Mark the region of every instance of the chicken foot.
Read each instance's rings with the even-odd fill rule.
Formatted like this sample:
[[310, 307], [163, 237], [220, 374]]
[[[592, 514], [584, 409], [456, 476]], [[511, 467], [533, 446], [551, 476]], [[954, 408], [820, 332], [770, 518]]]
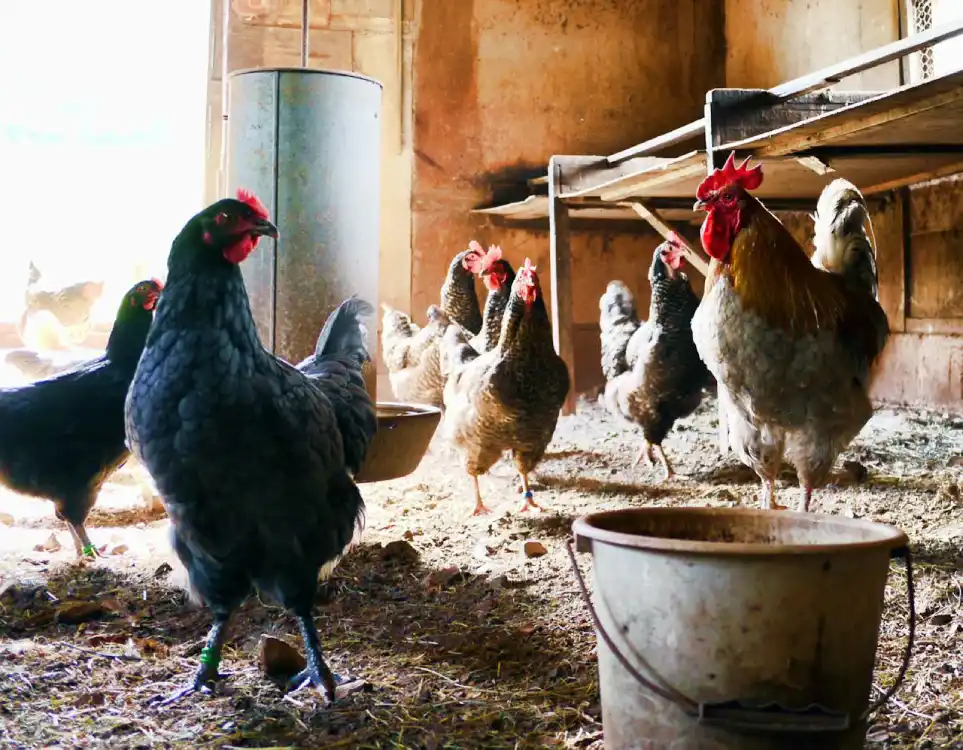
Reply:
[[224, 677], [218, 670], [222, 648], [227, 639], [230, 614], [226, 615], [216, 615], [216, 619], [209, 632], [205, 645], [200, 654], [200, 665], [191, 684], [178, 690], [163, 700], [152, 699], [150, 702], [160, 705], [168, 705], [196, 692], [213, 692], [215, 683]]
[[490, 513], [490, 509], [485, 505], [482, 499], [480, 489], [478, 476], [473, 474], [472, 478], [475, 500], [475, 506], [471, 515], [474, 516]]
[[779, 505], [775, 499], [775, 479], [763, 479], [760, 499], [762, 508], [768, 510], [788, 510], [787, 506]]
[[100, 556], [100, 554], [89, 538], [83, 524], [76, 524], [63, 519], [66, 523], [75, 546], [78, 561], [96, 558]]
[[661, 445], [655, 445], [646, 440], [643, 446], [640, 450], [633, 463], [633, 468], [637, 466], [640, 461], [644, 459], [647, 467], [652, 469], [657, 458], [664, 471], [663, 481], [669, 480], [675, 473]]
[[645, 459], [646, 466], [650, 468], [654, 466], [653, 445], [646, 440], [636, 457], [633, 463], [633, 469], [637, 466], [641, 460]]
[[658, 459], [663, 468], [664, 472], [663, 480], [666, 481], [670, 480], [675, 474], [674, 470], [670, 463], [664, 450], [661, 445], [655, 446]]
[[288, 684], [290, 692], [296, 692], [310, 685], [318, 689], [325, 704], [333, 702], [338, 695], [338, 690], [340, 686], [342, 696], [356, 691], [364, 686], [364, 681], [347, 679], [332, 672], [324, 660], [319, 636], [310, 611], [297, 614], [298, 622], [305, 648], [307, 664], [306, 668], [291, 678]]
[[543, 509], [533, 500], [533, 493], [529, 486], [529, 481], [527, 473], [519, 471], [522, 484], [523, 502], [518, 512], [526, 512], [529, 510], [541, 511]]

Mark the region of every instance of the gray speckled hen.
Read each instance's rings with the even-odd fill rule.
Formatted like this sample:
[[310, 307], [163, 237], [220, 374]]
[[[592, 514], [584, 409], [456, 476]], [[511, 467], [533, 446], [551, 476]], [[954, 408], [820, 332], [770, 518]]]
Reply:
[[692, 413], [699, 405], [712, 378], [695, 347], [691, 329], [691, 321], [700, 301], [691, 288], [686, 274], [678, 270], [682, 259], [680, 246], [669, 241], [660, 245], [654, 253], [649, 275], [652, 292], [648, 319], [630, 339], [637, 352], [632, 368], [607, 381], [602, 401], [609, 411], [642, 426], [645, 443], [635, 462], [643, 458], [651, 465], [655, 451], [668, 479], [674, 472], [661, 444], [676, 421]]
[[167, 701], [207, 687], [218, 678], [218, 664], [231, 613], [254, 588], [279, 602], [296, 615], [307, 653], [307, 668], [292, 679], [292, 687], [317, 686], [325, 699], [333, 699], [337, 680], [324, 661], [312, 611], [320, 571], [332, 569], [363, 522], [363, 500], [351, 476], [360, 469], [377, 425], [374, 406], [363, 387], [361, 364], [366, 358], [359, 314], [369, 311], [366, 304], [352, 298], [341, 305], [323, 330], [320, 356], [311, 357], [309, 377], [265, 350], [257, 334], [239, 266], [263, 235], [278, 236], [259, 200], [242, 191], [236, 200], [224, 198], [193, 217], [175, 240], [168, 260], [168, 283], [127, 399], [126, 424], [131, 448], [153, 475], [172, 523], [173, 546], [188, 572], [193, 590], [212, 609], [215, 619], [194, 681]]

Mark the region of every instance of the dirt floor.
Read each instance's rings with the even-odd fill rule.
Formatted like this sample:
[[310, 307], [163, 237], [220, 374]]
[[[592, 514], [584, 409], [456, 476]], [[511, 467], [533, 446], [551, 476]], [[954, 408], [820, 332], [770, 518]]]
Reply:
[[[126, 466], [111, 482], [90, 519], [90, 535], [106, 552], [96, 563], [77, 567], [68, 534], [47, 504], [4, 493], [0, 504], [0, 747], [225, 747], [468, 748], [558, 747], [602, 748], [594, 631], [574, 581], [565, 547], [573, 519], [589, 511], [652, 505], [755, 505], [758, 483], [733, 457], [718, 458], [713, 401], [678, 426], [665, 444], [681, 475], [667, 484], [643, 466], [632, 468], [638, 434], [583, 400], [577, 417], [562, 419], [534, 488], [545, 513], [530, 517], [516, 514], [517, 486], [510, 465], [501, 462], [481, 484], [494, 514], [471, 519], [469, 482], [438, 438], [417, 472], [406, 479], [363, 487], [369, 510], [364, 542], [340, 565], [320, 596], [317, 617], [332, 668], [367, 679], [370, 688], [324, 709], [315, 693], [287, 696], [258, 669], [258, 644], [262, 634], [276, 635], [298, 645], [294, 621], [281, 611], [253, 599], [236, 618], [222, 668], [231, 673], [214, 696], [202, 695], [162, 709], [146, 704], [150, 698], [176, 689], [193, 671], [210, 616], [187, 603], [166, 540], [164, 510], [149, 508], [152, 493], [139, 468]], [[849, 479], [818, 493], [815, 510], [897, 524], [910, 535], [917, 558], [918, 648], [904, 690], [873, 719], [868, 747], [963, 748], [963, 659], [956, 647], [963, 624], [961, 579], [963, 527], [963, 419], [948, 414], [888, 409], [880, 411], [843, 458], [865, 466], [868, 477], [850, 463]], [[893, 563], [875, 684], [892, 684], [907, 633], [902, 563]], [[547, 554], [526, 557], [525, 541], [541, 542]], [[788, 477], [779, 484], [781, 497], [796, 496]]]

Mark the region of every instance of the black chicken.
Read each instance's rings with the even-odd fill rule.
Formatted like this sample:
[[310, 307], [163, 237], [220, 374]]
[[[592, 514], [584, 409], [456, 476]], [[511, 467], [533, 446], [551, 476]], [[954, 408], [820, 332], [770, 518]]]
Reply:
[[104, 354], [50, 378], [16, 388], [0, 389], [0, 482], [16, 492], [53, 500], [57, 516], [68, 524], [79, 557], [97, 554], [83, 525], [104, 482], [129, 456], [124, 433], [124, 400], [145, 342], [162, 285], [157, 280], [144, 280], [130, 289], [121, 304]]
[[132, 449], [153, 476], [172, 523], [172, 545], [188, 572], [192, 588], [215, 614], [195, 679], [165, 702], [211, 686], [216, 679], [230, 615], [255, 588], [296, 614], [307, 653], [307, 668], [291, 679], [293, 688], [315, 685], [327, 700], [334, 699], [337, 678], [325, 663], [312, 613], [320, 570], [333, 568], [363, 523], [363, 499], [351, 476], [359, 470], [377, 426], [375, 408], [362, 383], [361, 363], [367, 359], [360, 316], [369, 310], [367, 303], [350, 298], [334, 313], [321, 334], [321, 350], [306, 367], [311, 378], [266, 351], [258, 337], [239, 266], [263, 236], [277, 237], [277, 231], [258, 198], [239, 190], [238, 199], [221, 199], [192, 218], [174, 241], [169, 257], [167, 286], [127, 399], [127, 431]]
[[690, 287], [686, 274], [678, 270], [682, 260], [682, 249], [672, 241], [660, 244], [654, 253], [649, 275], [652, 292], [648, 319], [631, 338], [627, 348], [635, 348], [633, 366], [607, 382], [602, 400], [609, 411], [642, 426], [645, 443], [635, 462], [644, 458], [651, 467], [655, 449], [667, 479], [674, 473], [662, 447], [662, 442], [676, 421], [692, 413], [700, 404], [706, 388], [712, 383], [712, 377], [695, 348], [691, 327], [691, 320], [699, 304], [699, 299]]

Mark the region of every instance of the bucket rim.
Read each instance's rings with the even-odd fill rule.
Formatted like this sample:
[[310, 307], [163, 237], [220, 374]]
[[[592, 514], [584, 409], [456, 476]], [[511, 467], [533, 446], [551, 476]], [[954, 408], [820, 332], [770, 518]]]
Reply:
[[307, 68], [288, 66], [281, 67], [266, 67], [238, 69], [228, 74], [228, 79], [244, 75], [256, 73], [304, 73], [346, 77], [358, 79], [375, 84], [383, 90], [384, 84], [378, 79], [351, 71], [339, 69]]
[[[579, 551], [591, 551], [590, 541], [603, 543], [612, 546], [658, 552], [721, 556], [779, 557], [862, 551], [874, 549], [894, 550], [908, 545], [909, 541], [905, 532], [894, 526], [877, 522], [818, 513], [767, 510], [747, 508], [727, 508], [684, 506], [632, 508], [597, 512], [584, 515], [575, 520], [572, 527]], [[669, 514], [697, 516], [715, 516], [770, 517], [777, 512], [779, 517], [819, 524], [829, 523], [854, 529], [873, 530], [879, 538], [856, 541], [819, 544], [794, 544], [778, 545], [762, 543], [738, 543], [676, 539], [642, 535], [602, 528], [596, 524], [599, 520], [632, 516]]]

